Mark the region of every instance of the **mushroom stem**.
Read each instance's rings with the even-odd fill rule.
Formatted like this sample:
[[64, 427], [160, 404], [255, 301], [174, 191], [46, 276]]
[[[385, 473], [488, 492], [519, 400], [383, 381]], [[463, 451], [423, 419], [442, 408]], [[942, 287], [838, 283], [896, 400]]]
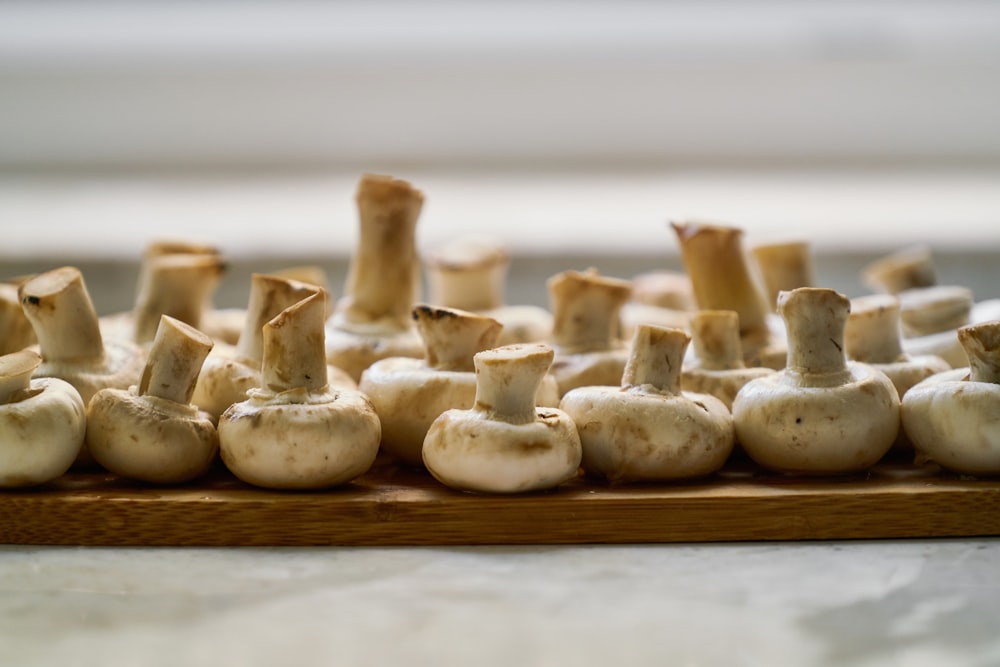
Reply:
[[741, 342], [739, 336], [739, 318], [736, 312], [721, 310], [702, 310], [694, 314], [689, 322], [694, 350], [701, 369], [708, 370], [729, 370], [745, 368]]
[[866, 363], [885, 364], [899, 361], [903, 356], [900, 332], [900, 308], [898, 299], [890, 294], [878, 294], [854, 299], [851, 303], [851, 311], [846, 322], [844, 336], [846, 353], [848, 358]]
[[641, 323], [634, 333], [630, 355], [623, 374], [622, 387], [627, 388], [649, 385], [664, 393], [675, 395], [681, 393], [680, 380], [683, 356], [690, 341], [690, 336], [682, 330], [659, 327]]
[[35, 336], [31, 323], [26, 317], [18, 296], [18, 289], [15, 284], [7, 283], [0, 283], [0, 355], [18, 351], [34, 343]]
[[34, 328], [43, 360], [56, 361], [99, 358], [105, 350], [99, 326], [99, 320], [80, 271], [74, 267], [63, 267], [36, 276], [22, 284], [19, 289], [19, 295], [24, 313]]
[[261, 378], [263, 387], [276, 393], [297, 389], [315, 391], [324, 389], [328, 384], [325, 348], [325, 292], [319, 291], [286, 308], [263, 327], [264, 348]]
[[958, 338], [969, 359], [970, 372], [969, 381], [1000, 384], [1000, 321], [993, 321], [964, 327], [958, 330]]
[[383, 321], [399, 330], [406, 330], [418, 283], [419, 265], [415, 241], [415, 228], [423, 203], [423, 194], [405, 181], [389, 177], [366, 174], [361, 178], [356, 195], [360, 221], [360, 234], [357, 248], [352, 258], [344, 297], [337, 307], [346, 328]]
[[777, 300], [778, 309], [786, 324], [788, 339], [787, 368], [803, 375], [815, 375], [819, 376], [846, 371], [847, 367], [843, 341], [846, 322], [850, 311], [850, 301], [843, 295], [831, 289], [823, 288], [801, 288], [780, 293]]
[[738, 314], [741, 337], [769, 335], [766, 317], [768, 310], [765, 306], [764, 298], [758, 285], [752, 276], [742, 244], [743, 231], [738, 228], [698, 222], [672, 222], [672, 226], [678, 238], [683, 262], [692, 282], [692, 286], [699, 309], [732, 310]]
[[775, 306], [778, 293], [802, 287], [809, 287], [814, 285], [814, 276], [809, 244], [803, 241], [757, 245], [752, 251], [762, 277], [767, 295], [768, 303], [771, 308]]
[[553, 329], [553, 341], [562, 353], [571, 354], [610, 349], [617, 337], [620, 310], [631, 294], [631, 284], [624, 280], [599, 276], [595, 270], [585, 272], [567, 271], [550, 278], [547, 284], [554, 318]]
[[506, 276], [510, 263], [510, 256], [502, 244], [484, 239], [463, 239], [449, 244], [427, 257], [428, 277], [432, 303], [469, 311], [478, 311], [496, 309], [504, 305], [504, 291]]
[[285, 309], [310, 296], [321, 292], [317, 286], [266, 274], [252, 274], [251, 285], [245, 322], [236, 347], [239, 354], [246, 358], [259, 363], [264, 355], [264, 339], [263, 326]]
[[477, 379], [475, 409], [486, 413], [489, 419], [505, 422], [516, 425], [532, 423], [536, 420], [536, 395], [542, 379], [550, 367], [554, 357], [554, 349], [544, 344], [512, 345], [481, 352], [473, 356]]
[[162, 315], [138, 387], [139, 396], [151, 395], [185, 405], [190, 404], [202, 365], [214, 344], [211, 338], [188, 324], [167, 315]]
[[938, 280], [930, 248], [926, 246], [915, 246], [900, 250], [878, 259], [865, 267], [862, 273], [863, 281], [872, 288], [884, 293], [897, 294], [906, 290], [934, 286]]
[[32, 373], [42, 362], [41, 356], [32, 350], [27, 349], [0, 356], [0, 405], [5, 405], [16, 401], [29, 390]]
[[153, 340], [159, 326], [161, 315], [167, 315], [198, 328], [201, 324], [201, 319], [225, 269], [225, 264], [217, 254], [168, 254], [153, 256], [148, 259], [134, 309], [135, 315], [135, 329], [134, 338], [137, 343], [144, 343]]
[[422, 304], [414, 307], [412, 316], [419, 334], [424, 342], [426, 352], [425, 357], [427, 366], [436, 370], [470, 372], [474, 370], [473, 358], [476, 353], [493, 348], [502, 328], [501, 324], [492, 318], [454, 309], [438, 308]]

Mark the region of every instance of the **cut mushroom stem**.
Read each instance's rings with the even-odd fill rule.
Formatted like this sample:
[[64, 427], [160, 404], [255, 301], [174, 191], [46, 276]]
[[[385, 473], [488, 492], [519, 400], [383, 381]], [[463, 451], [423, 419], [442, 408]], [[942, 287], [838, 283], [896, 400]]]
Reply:
[[737, 312], [742, 337], [767, 335], [768, 330], [766, 318], [769, 309], [765, 307], [764, 297], [751, 272], [743, 246], [743, 230], [733, 227], [701, 222], [688, 221], [671, 223], [679, 242], [683, 262], [691, 281], [698, 308], [706, 310], [731, 310]]
[[878, 259], [867, 266], [862, 273], [863, 280], [867, 285], [880, 292], [895, 294], [911, 289], [931, 287], [937, 284], [937, 277], [930, 247], [921, 245], [905, 248]]
[[264, 349], [262, 367], [262, 386], [271, 392], [279, 393], [295, 389], [310, 391], [320, 391], [327, 387], [327, 370], [323, 332], [325, 317], [325, 292], [316, 292], [283, 310], [263, 327]]
[[256, 273], [251, 276], [251, 285], [244, 327], [236, 346], [237, 352], [244, 357], [259, 363], [263, 357], [264, 346], [263, 335], [263, 326], [285, 309], [302, 300], [317, 293], [320, 288], [314, 285], [296, 281], [269, 274]]
[[1000, 385], [1000, 321], [981, 325], [963, 327], [958, 330], [958, 337], [969, 359], [970, 372], [969, 381], [995, 384]]
[[844, 331], [850, 308], [850, 302], [846, 297], [832, 290], [820, 288], [803, 288], [780, 293], [777, 301], [779, 312], [785, 320], [788, 334], [788, 357], [787, 366], [790, 371], [813, 377], [843, 373], [847, 368], [844, 347]]
[[673, 394], [680, 394], [680, 376], [684, 354], [690, 341], [689, 335], [680, 330], [641, 325], [636, 330], [633, 337], [630, 355], [623, 374], [622, 387], [626, 389], [646, 385], [651, 386], [662, 392]]
[[149, 258], [134, 309], [134, 338], [137, 343], [145, 343], [153, 340], [159, 326], [161, 315], [167, 315], [198, 328], [201, 324], [202, 317], [225, 269], [225, 264], [220, 257], [214, 254], [166, 254]]
[[0, 354], [6, 354], [18, 351], [35, 343], [36, 341], [32, 325], [25, 315], [18, 296], [18, 288], [16, 284], [0, 282]]
[[421, 304], [413, 308], [413, 318], [418, 332], [425, 343], [426, 351], [425, 360], [428, 367], [436, 370], [469, 372], [474, 371], [473, 357], [476, 353], [494, 347], [502, 327], [499, 322], [491, 318], [453, 309], [435, 307]]
[[536, 420], [536, 396], [541, 383], [553, 360], [552, 348], [540, 346], [513, 346], [482, 352], [473, 357], [478, 378], [475, 402], [475, 409], [486, 415], [488, 419], [516, 425], [532, 423]]
[[779, 292], [804, 287], [814, 286], [814, 275], [812, 258], [809, 243], [802, 241], [791, 241], [782, 243], [761, 244], [754, 247], [752, 252], [761, 275], [767, 295], [767, 301], [773, 307], [776, 303]]
[[149, 356], [138, 386], [138, 394], [153, 396], [184, 405], [191, 403], [197, 379], [203, 364], [214, 344], [212, 339], [192, 326], [169, 316], [163, 314], [150, 349]]
[[699, 367], [706, 370], [732, 370], [745, 368], [739, 334], [739, 315], [733, 311], [711, 310], [701, 310], [691, 316], [689, 323], [695, 355]]
[[504, 291], [506, 276], [510, 263], [510, 255], [502, 244], [485, 239], [468, 238], [450, 243], [426, 257], [431, 302], [452, 308], [469, 311], [482, 311], [501, 307], [505, 302]]
[[560, 353], [571, 354], [610, 349], [618, 344], [619, 314], [621, 307], [631, 296], [631, 286], [628, 281], [599, 275], [593, 270], [584, 272], [572, 271], [563, 272], [549, 279], [548, 288], [554, 318], [553, 341]]
[[423, 204], [423, 194], [405, 181], [385, 176], [367, 174], [362, 177], [355, 196], [360, 218], [360, 234], [357, 248], [352, 258], [344, 297], [338, 304], [336, 311], [342, 318], [339, 324], [343, 329], [364, 333], [374, 324], [402, 331], [408, 327], [410, 311], [418, 291], [419, 264], [415, 241], [415, 229]]
[[29, 389], [32, 374], [42, 361], [40, 355], [30, 350], [22, 350], [17, 352], [0, 356], [0, 405], [5, 405], [18, 400], [26, 396]]
[[879, 294], [854, 299], [845, 329], [845, 342], [847, 356], [851, 359], [867, 363], [891, 363], [901, 360], [904, 354], [901, 343], [900, 330], [900, 308], [898, 299], [890, 294]]
[[63, 267], [36, 276], [22, 284], [19, 289], [19, 296], [24, 313], [33, 326], [43, 358], [51, 362], [98, 358], [105, 352], [98, 317], [80, 271], [74, 267]]

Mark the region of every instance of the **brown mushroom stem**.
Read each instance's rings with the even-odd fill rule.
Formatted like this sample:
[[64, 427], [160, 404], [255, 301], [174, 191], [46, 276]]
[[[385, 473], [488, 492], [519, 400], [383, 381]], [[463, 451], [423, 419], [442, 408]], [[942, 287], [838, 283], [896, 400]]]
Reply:
[[466, 372], [474, 371], [473, 357], [476, 353], [495, 347], [496, 342], [502, 328], [500, 322], [488, 317], [454, 309], [438, 308], [422, 304], [414, 307], [412, 316], [418, 332], [424, 343], [426, 352], [425, 360], [428, 367], [436, 370]]
[[244, 327], [239, 337], [236, 348], [238, 353], [249, 360], [260, 362], [263, 358], [265, 348], [263, 329], [264, 325], [290, 306], [310, 296], [325, 293], [317, 286], [266, 274], [252, 274], [250, 292]]
[[317, 292], [283, 310], [263, 327], [264, 350], [261, 377], [263, 388], [276, 393], [297, 389], [315, 391], [324, 389], [328, 383], [325, 350], [325, 292]]
[[867, 285], [878, 291], [891, 294], [896, 294], [909, 289], [929, 287], [936, 284], [937, 278], [930, 248], [926, 246], [915, 246], [900, 250], [878, 259], [867, 266], [862, 273], [862, 278]]
[[211, 338], [190, 325], [169, 316], [163, 315], [152, 344], [138, 387], [139, 396], [151, 395], [185, 405], [190, 404], [202, 365], [214, 344]]
[[697, 222], [672, 222], [672, 226], [678, 238], [683, 262], [691, 281], [698, 308], [706, 310], [731, 310], [737, 312], [742, 338], [755, 337], [767, 337], [769, 333], [766, 318], [768, 311], [761, 291], [752, 274], [742, 244], [743, 232], [740, 228]]
[[574, 354], [609, 349], [615, 345], [619, 328], [619, 314], [623, 305], [631, 296], [631, 285], [627, 280], [598, 276], [595, 270], [585, 272], [567, 271], [550, 278], [547, 283], [553, 315], [553, 341], [562, 354]]
[[810, 245], [804, 242], [789, 242], [758, 245], [751, 250], [761, 274], [767, 295], [768, 304], [773, 308], [776, 303], [778, 293], [802, 287], [810, 287], [814, 285], [814, 275]]
[[676, 395], [680, 393], [681, 362], [691, 337], [682, 330], [664, 328], [642, 324], [637, 327], [633, 337], [631, 351], [623, 374], [622, 387], [627, 388], [649, 385], [666, 394]]
[[958, 338], [969, 359], [970, 372], [969, 381], [1000, 384], [1000, 320], [985, 323], [964, 327], [958, 330]]
[[510, 264], [510, 255], [502, 244], [484, 239], [463, 239], [447, 245], [427, 257], [428, 279], [432, 303], [448, 307], [471, 311], [491, 310], [502, 307], [505, 301], [504, 291], [507, 271]]
[[884, 364], [900, 361], [904, 357], [900, 333], [900, 308], [898, 298], [889, 294], [880, 294], [857, 298], [852, 301], [851, 310], [845, 326], [844, 341], [847, 358], [867, 363]]
[[31, 323], [26, 317], [18, 296], [18, 286], [10, 283], [0, 283], [0, 354], [6, 354], [18, 351], [36, 342], [35, 335]]
[[358, 245], [351, 262], [344, 297], [338, 304], [337, 311], [342, 317], [341, 327], [350, 331], [354, 324], [364, 331], [366, 325], [381, 322], [398, 330], [406, 330], [418, 283], [419, 265], [415, 241], [415, 230], [423, 202], [423, 194], [405, 181], [389, 177], [366, 174], [361, 178], [356, 195], [360, 221], [360, 233]]
[[844, 349], [844, 330], [850, 309], [850, 301], [843, 295], [831, 289], [821, 288], [800, 288], [795, 290], [780, 293], [777, 300], [778, 309], [786, 324], [788, 335], [788, 347], [787, 368], [804, 376], [828, 376], [848, 371]]
[[22, 284], [19, 289], [19, 296], [24, 313], [34, 328], [42, 356], [47, 361], [57, 361], [100, 358], [105, 350], [99, 326], [99, 320], [80, 271], [73, 267], [63, 267], [36, 276]]
[[225, 269], [225, 264], [218, 255], [211, 254], [169, 254], [152, 257], [148, 261], [134, 307], [135, 319], [134, 339], [138, 344], [153, 340], [159, 326], [161, 315], [167, 315], [197, 328]]
[[699, 363], [699, 367], [705, 370], [729, 370], [745, 368], [739, 332], [739, 318], [735, 311], [703, 310], [694, 314], [689, 321], [694, 351]]
[[550, 367], [554, 357], [553, 348], [543, 344], [528, 345], [513, 345], [480, 352], [473, 357], [477, 378], [475, 409], [487, 413], [489, 419], [518, 425], [536, 422], [536, 395], [542, 379]]
[[0, 356], [0, 405], [5, 405], [16, 401], [25, 396], [29, 390], [32, 373], [42, 362], [41, 356], [32, 350], [21, 350], [12, 353]]

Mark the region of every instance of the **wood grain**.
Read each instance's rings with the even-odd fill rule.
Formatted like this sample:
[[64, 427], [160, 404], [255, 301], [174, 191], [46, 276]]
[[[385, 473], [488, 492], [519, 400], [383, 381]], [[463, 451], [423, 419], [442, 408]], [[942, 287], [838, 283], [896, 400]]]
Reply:
[[105, 473], [72, 473], [44, 487], [26, 491], [0, 491], [0, 542], [9, 544], [230, 546], [551, 544], [708, 542], [775, 540], [852, 539], [1000, 535], [1000, 481], [971, 479], [945, 474], [935, 468], [893, 463], [879, 465], [866, 475], [846, 478], [801, 479], [766, 474], [745, 463], [735, 463], [711, 479], [680, 484], [609, 487], [602, 483], [579, 479], [552, 492], [515, 496], [488, 496], [449, 491], [423, 472], [380, 463], [365, 476], [344, 487], [323, 492], [295, 493], [271, 492], [244, 485], [220, 468], [195, 485], [160, 488], [132, 483]]

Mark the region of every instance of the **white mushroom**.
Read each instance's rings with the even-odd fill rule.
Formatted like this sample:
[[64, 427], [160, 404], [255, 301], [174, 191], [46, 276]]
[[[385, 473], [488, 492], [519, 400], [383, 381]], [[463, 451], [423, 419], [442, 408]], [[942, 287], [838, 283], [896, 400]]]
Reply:
[[970, 323], [970, 316], [973, 303], [973, 295], [970, 289], [960, 286], [936, 286], [906, 290], [898, 293], [903, 337], [902, 346], [907, 353], [914, 356], [929, 355], [940, 356], [954, 368], [963, 367], [967, 364], [966, 354], [957, 336], [957, 329]]
[[497, 348], [475, 354], [474, 361], [478, 378], [475, 405], [471, 410], [447, 410], [434, 421], [423, 444], [423, 463], [435, 478], [451, 488], [490, 493], [514, 493], [553, 488], [577, 475], [582, 454], [580, 441], [575, 424], [564, 412], [555, 408], [537, 408], [534, 400], [541, 381], [553, 360], [553, 349], [545, 344], [524, 344]]
[[423, 345], [410, 323], [410, 311], [419, 294], [420, 265], [415, 242], [415, 228], [423, 205], [423, 194], [406, 182], [388, 177], [365, 174], [361, 179], [356, 195], [360, 224], [359, 242], [351, 261], [345, 292], [327, 323], [326, 342], [328, 363], [346, 371], [357, 382], [363, 370], [379, 359], [402, 356], [418, 358], [423, 357]]
[[763, 282], [769, 308], [775, 308], [778, 293], [802, 287], [814, 287], [815, 279], [810, 243], [803, 241], [788, 241], [755, 245], [751, 250]]
[[787, 349], [781, 324], [768, 315], [774, 309], [766, 306], [765, 299], [757, 278], [753, 273], [742, 243], [743, 230], [735, 227], [698, 221], [671, 222], [679, 243], [683, 262], [692, 282], [697, 308], [701, 310], [729, 310], [737, 312], [740, 328], [740, 337], [745, 361], [749, 367], [762, 366], [777, 369], [784, 368]]
[[733, 311], [718, 311], [702, 310], [691, 316], [690, 325], [694, 353], [684, 367], [681, 376], [681, 386], [684, 391], [711, 395], [722, 401], [729, 411], [738, 392], [748, 381], [774, 373], [773, 369], [762, 367], [749, 368], [744, 364], [739, 335], [738, 315]]
[[701, 477], [715, 472], [724, 465], [734, 446], [733, 422], [728, 407], [711, 395], [681, 392], [680, 371], [689, 336], [682, 330], [640, 325], [634, 335], [631, 355], [619, 387], [580, 387], [568, 392], [559, 407], [570, 416], [577, 426], [583, 449], [582, 466], [587, 473], [601, 476], [611, 481], [654, 481]]
[[618, 335], [620, 309], [630, 296], [631, 286], [628, 281], [598, 275], [595, 270], [585, 272], [565, 271], [550, 278], [547, 283], [554, 320], [552, 339], [555, 351], [551, 372], [558, 384], [561, 396], [574, 387], [598, 385], [618, 386], [628, 358], [628, 348]]
[[826, 288], [801, 288], [779, 294], [778, 308], [786, 323], [788, 334], [788, 364], [785, 370], [748, 382], [738, 393], [732, 406], [737, 440], [757, 463], [772, 470], [810, 474], [836, 474], [864, 470], [881, 459], [894, 443], [900, 426], [899, 401], [896, 389], [884, 374], [865, 364], [846, 361], [843, 342], [850, 303], [845, 296]]
[[33, 350], [24, 349], [0, 357], [0, 487], [9, 488], [42, 484], [58, 478], [70, 468], [82, 447], [86, 427], [85, 406], [77, 390], [64, 381], [56, 378], [31, 378], [31, 374], [41, 363], [41, 356]]
[[968, 356], [968, 366], [932, 376], [913, 386], [902, 399], [902, 421], [904, 430], [918, 452], [945, 468], [972, 475], [1000, 475], [1000, 341], [1000, 320], [960, 328], [957, 334]]
[[[196, 384], [193, 402], [216, 419], [232, 404], [246, 399], [248, 391], [261, 386], [261, 367], [264, 352], [263, 327], [284, 309], [312, 295], [325, 293], [319, 287], [268, 274], [254, 273], [251, 277], [251, 286], [243, 329], [236, 345], [217, 344], [205, 362]], [[328, 372], [328, 380], [337, 387], [356, 388], [356, 383], [342, 370], [331, 368]]]
[[377, 455], [381, 433], [380, 422], [368, 398], [357, 390], [330, 388], [327, 382], [324, 336], [325, 306], [323, 292], [318, 292], [287, 308], [263, 327], [264, 349], [261, 387], [250, 391], [247, 400], [232, 405], [219, 417], [219, 431], [222, 461], [242, 481], [261, 487], [281, 489], [320, 489], [348, 482], [367, 471]]
[[906, 290], [929, 287], [937, 285], [937, 276], [930, 248], [924, 244], [905, 248], [879, 258], [864, 268], [862, 272], [863, 283], [880, 293], [897, 294]]
[[451, 242], [425, 256], [431, 304], [473, 312], [495, 319], [503, 325], [497, 345], [547, 341], [552, 331], [552, 314], [542, 307], [528, 305], [507, 305], [504, 293], [507, 273], [510, 265], [510, 254], [501, 242], [479, 237], [466, 237]]
[[213, 346], [212, 338], [179, 320], [163, 315], [150, 349], [148, 359], [139, 384], [128, 389], [105, 389], [96, 393], [88, 405], [86, 442], [95, 460], [108, 470], [123, 477], [154, 483], [179, 483], [193, 480], [206, 472], [215, 459], [218, 449], [218, 435], [210, 416], [190, 403], [196, 380], [204, 360]]

